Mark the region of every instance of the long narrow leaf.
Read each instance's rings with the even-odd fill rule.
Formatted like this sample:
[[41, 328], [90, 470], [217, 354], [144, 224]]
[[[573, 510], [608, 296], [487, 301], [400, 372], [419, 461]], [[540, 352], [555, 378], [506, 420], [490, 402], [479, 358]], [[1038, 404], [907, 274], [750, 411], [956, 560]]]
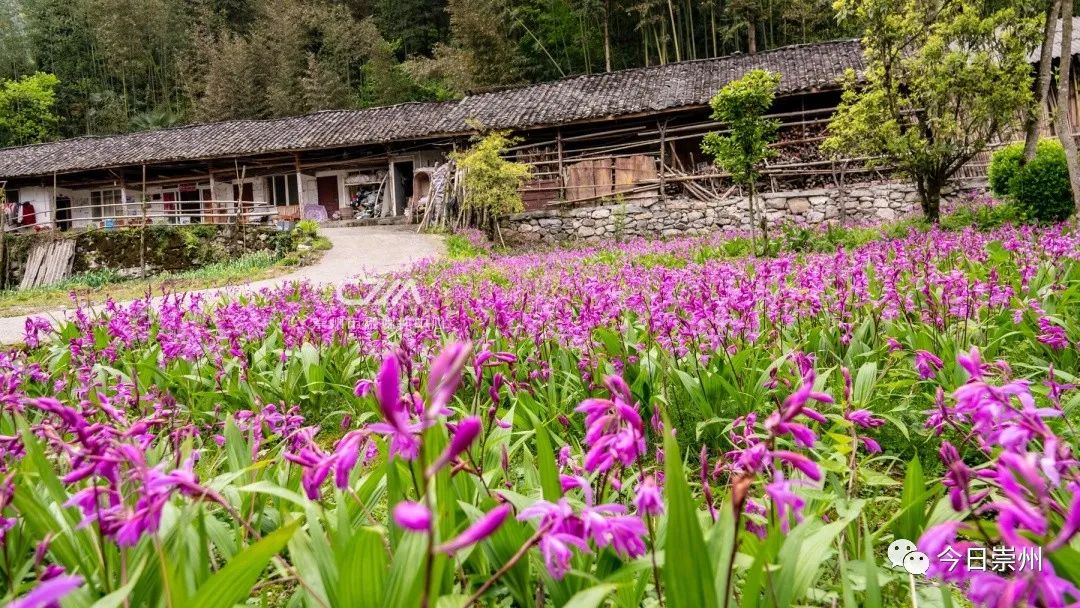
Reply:
[[190, 604], [202, 608], [230, 608], [248, 597], [252, 588], [272, 558], [284, 548], [300, 526], [301, 521], [296, 521], [275, 531], [243, 550], [218, 571], [197, 591]]

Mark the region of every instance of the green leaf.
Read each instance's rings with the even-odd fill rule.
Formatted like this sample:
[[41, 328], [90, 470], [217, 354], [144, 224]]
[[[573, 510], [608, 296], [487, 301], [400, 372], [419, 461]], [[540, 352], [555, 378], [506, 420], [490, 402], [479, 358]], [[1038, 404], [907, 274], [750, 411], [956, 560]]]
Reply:
[[863, 605], [866, 608], [881, 608], [882, 604], [881, 592], [878, 579], [878, 568], [875, 562], [873, 548], [873, 537], [864, 530], [864, 556], [863, 560], [866, 590]]
[[537, 453], [536, 451], [537, 465], [544, 499], [555, 503], [562, 496], [561, 485], [559, 481], [558, 470], [555, 458], [555, 454], [548, 430], [545, 424], [541, 423], [529, 412], [530, 418], [532, 418], [536, 435]]
[[422, 590], [423, 576], [425, 567], [427, 538], [425, 534], [405, 533], [398, 544], [395, 551], [389, 574], [386, 580], [385, 596], [382, 605], [409, 607], [419, 605]]
[[383, 535], [377, 528], [363, 527], [357, 530], [343, 553], [338, 556], [340, 561], [337, 597], [343, 608], [379, 608], [384, 592], [384, 582], [387, 576], [388, 558], [383, 542]]
[[666, 532], [664, 577], [666, 596], [670, 608], [717, 608], [718, 604], [715, 588], [715, 575], [712, 564], [706, 557], [707, 553], [696, 509], [692, 499], [678, 445], [670, 431], [671, 425], [669, 421], [665, 421], [665, 490], [668, 511]]
[[1080, 586], [1080, 551], [1069, 546], [1065, 546], [1047, 555], [1049, 561], [1053, 564], [1055, 572], [1057, 575], [1070, 581], [1075, 585]]
[[853, 385], [853, 392], [852, 396], [854, 403], [860, 406], [864, 406], [868, 401], [876, 382], [877, 364], [873, 361], [869, 361], [861, 366], [856, 375]]
[[615, 590], [617, 586], [613, 584], [601, 584], [575, 593], [566, 604], [562, 608], [596, 608], [601, 605], [605, 598]]
[[190, 605], [202, 608], [229, 608], [249, 597], [251, 589], [257, 581], [271, 559], [283, 549], [300, 526], [301, 521], [297, 520], [272, 532], [242, 551], [212, 576], [199, 589], [191, 600]]
[[90, 608], [118, 608], [124, 604], [131, 592], [135, 587], [146, 564], [143, 560], [129, 575], [129, 579], [127, 583], [115, 591], [103, 597], [93, 604]]
[[908, 465], [905, 475], [904, 485], [902, 490], [900, 507], [902, 514], [895, 522], [894, 529], [897, 537], [914, 540], [920, 536], [926, 521], [926, 507], [927, 493], [925, 480], [920, 460], [916, 454]]

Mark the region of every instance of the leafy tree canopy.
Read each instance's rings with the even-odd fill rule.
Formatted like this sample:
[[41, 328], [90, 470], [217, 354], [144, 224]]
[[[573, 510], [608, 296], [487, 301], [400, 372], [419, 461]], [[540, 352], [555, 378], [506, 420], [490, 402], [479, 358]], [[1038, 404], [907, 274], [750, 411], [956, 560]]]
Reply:
[[509, 135], [509, 131], [494, 131], [478, 139], [473, 146], [463, 152], [456, 152], [451, 155], [453, 159], [464, 172], [465, 207], [486, 214], [491, 218], [522, 211], [524, 206], [517, 188], [531, 176], [531, 168], [527, 165], [511, 161], [505, 158], [508, 149], [516, 143]]
[[60, 80], [53, 74], [39, 72], [16, 80], [8, 80], [0, 83], [0, 146], [23, 145], [44, 142], [56, 137], [59, 119], [54, 110], [56, 99], [55, 90]]
[[1002, 136], [1032, 102], [1032, 75], [1026, 52], [1035, 46], [1040, 30], [1036, 19], [1024, 16], [1014, 8], [989, 8], [971, 0], [837, 0], [835, 6], [842, 19], [856, 20], [864, 29], [865, 73], [861, 82], [849, 71], [841, 104], [829, 127], [830, 136], [822, 147], [827, 154], [872, 157], [872, 162], [895, 167], [915, 181], [926, 217], [937, 220], [941, 192], [950, 177], [994, 140]]
[[747, 186], [755, 184], [759, 176], [762, 163], [776, 153], [767, 145], [774, 140], [779, 124], [776, 120], [764, 118], [772, 104], [782, 75], [765, 70], [755, 69], [724, 87], [709, 101], [713, 110], [712, 117], [724, 125], [728, 134], [724, 135], [714, 132], [707, 133], [702, 144], [703, 151], [713, 157], [718, 166], [731, 174], [734, 181]]

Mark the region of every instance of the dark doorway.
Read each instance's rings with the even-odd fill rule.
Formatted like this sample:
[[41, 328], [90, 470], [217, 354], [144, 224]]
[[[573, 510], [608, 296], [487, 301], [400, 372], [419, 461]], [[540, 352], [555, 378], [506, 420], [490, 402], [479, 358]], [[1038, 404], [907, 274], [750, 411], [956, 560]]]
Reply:
[[71, 223], [71, 199], [66, 196], [58, 196], [56, 200], [56, 220], [57, 228], [61, 231], [66, 231], [70, 229]]
[[249, 182], [242, 184], [242, 186], [233, 185], [233, 194], [234, 200], [238, 200], [246, 202], [254, 202], [253, 188], [253, 184]]
[[404, 161], [402, 162], [397, 162], [393, 164], [394, 174], [394, 189], [395, 214], [403, 214], [413, 194], [413, 174], [414, 166], [412, 161]]
[[246, 215], [252, 211], [254, 207], [253, 203], [254, 199], [253, 188], [253, 183], [248, 182], [240, 185], [233, 185], [233, 201], [241, 201], [239, 213], [246, 214], [241, 217], [240, 221], [245, 222], [250, 221], [250, 216]]
[[339, 212], [339, 196], [338, 178], [335, 174], [334, 176], [327, 176], [317, 177], [317, 187], [318, 203], [324, 207], [328, 217], [332, 217], [334, 213]]
[[180, 208], [183, 214], [191, 216], [190, 223], [200, 223], [200, 214], [201, 208], [200, 193], [198, 189], [188, 191], [182, 191], [179, 193], [180, 203]]

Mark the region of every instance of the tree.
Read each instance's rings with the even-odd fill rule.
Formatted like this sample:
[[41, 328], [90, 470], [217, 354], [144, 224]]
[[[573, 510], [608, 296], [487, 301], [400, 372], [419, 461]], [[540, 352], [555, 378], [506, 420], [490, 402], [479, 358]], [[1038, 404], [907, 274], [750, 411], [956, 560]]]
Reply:
[[498, 232], [498, 218], [503, 215], [523, 211], [523, 203], [518, 189], [522, 183], [531, 177], [531, 169], [529, 165], [511, 161], [505, 158], [506, 151], [517, 142], [510, 138], [508, 131], [496, 131], [474, 138], [475, 143], [465, 151], [452, 153], [451, 157], [464, 172], [464, 194], [463, 208], [478, 218], [481, 226], [491, 225]]
[[[1057, 99], [1059, 100], [1055, 114], [1055, 126], [1060, 141], [1063, 147], [1068, 169], [1070, 186], [1072, 191], [1074, 204], [1080, 200], [1080, 164], [1071, 116], [1070, 92], [1072, 55], [1072, 39], [1073, 21], [1070, 17], [1062, 20], [1060, 65], [1059, 69]], [[1061, 0], [1061, 15], [1068, 16], [1073, 15], [1074, 0]]]
[[53, 74], [39, 72], [16, 80], [10, 80], [0, 83], [0, 147], [31, 144], [47, 141], [56, 137], [59, 118], [54, 111], [56, 100], [55, 90], [60, 80]]
[[[711, 132], [705, 135], [702, 144], [703, 151], [714, 159], [717, 166], [730, 173], [733, 181], [747, 189], [750, 215], [752, 249], [757, 252], [755, 233], [755, 208], [756, 186], [761, 174], [762, 163], [776, 153], [768, 146], [775, 138], [779, 123], [775, 120], [764, 117], [771, 107], [782, 75], [755, 68], [739, 79], [726, 84], [710, 101], [713, 119], [721, 122], [729, 130], [727, 135]], [[767, 243], [764, 218], [761, 227]]]
[[829, 125], [829, 137], [823, 145], [826, 152], [842, 150], [849, 154], [873, 157], [871, 164], [890, 166], [909, 176], [916, 184], [924, 215], [937, 222], [942, 190], [953, 175], [991, 142], [1000, 139], [1032, 102], [1032, 80], [1027, 55], [1037, 36], [1037, 25], [1010, 8], [987, 11], [971, 0], [836, 0], [840, 18], [857, 20], [864, 27], [865, 72], [861, 81], [849, 70], [841, 103]]
[[1038, 73], [1036, 78], [1034, 92], [1035, 98], [1034, 103], [1027, 113], [1025, 128], [1025, 145], [1023, 155], [1023, 162], [1030, 162], [1036, 155], [1040, 129], [1046, 121], [1046, 105], [1051, 79], [1051, 71], [1054, 39], [1060, 10], [1060, 0], [1049, 0], [1046, 6], [1043, 37], [1041, 48]]
[[514, 22], [508, 0], [449, 0], [448, 7], [453, 44], [467, 53], [474, 81], [480, 86], [496, 86], [520, 82], [521, 55], [511, 36], [510, 30]]

